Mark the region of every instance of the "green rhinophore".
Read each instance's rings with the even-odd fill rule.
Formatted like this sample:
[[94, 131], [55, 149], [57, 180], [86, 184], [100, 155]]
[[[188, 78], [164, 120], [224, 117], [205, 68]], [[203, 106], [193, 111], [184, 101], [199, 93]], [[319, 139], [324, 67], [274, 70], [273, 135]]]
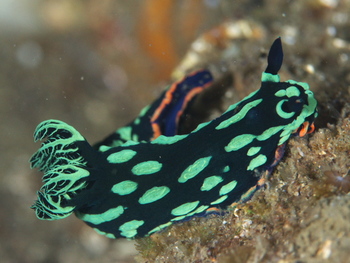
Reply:
[[200, 201], [195, 201], [193, 202], [189, 202], [179, 206], [173, 209], [172, 208], [171, 214], [175, 216], [179, 216], [186, 215], [192, 211], [199, 205]]
[[237, 184], [237, 181], [235, 180], [233, 181], [232, 181], [229, 183], [221, 187], [220, 191], [219, 192], [220, 195], [225, 195], [232, 191], [233, 190], [234, 190]]
[[157, 161], [145, 161], [138, 164], [137, 164], [131, 169], [132, 173], [138, 176], [141, 175], [146, 175], [155, 173], [161, 170], [163, 164]]
[[100, 214], [85, 214], [77, 212], [76, 211], [76, 216], [82, 220], [96, 225], [110, 221], [115, 219], [119, 217], [124, 211], [124, 207], [122, 206], [118, 206], [118, 207], [107, 210], [107, 211]]
[[233, 138], [227, 146], [225, 146], [225, 151], [228, 152], [236, 151], [244, 147], [252, 142], [256, 137], [255, 135], [249, 134], [241, 134], [243, 135], [239, 135]]
[[258, 99], [256, 100], [255, 100], [246, 104], [239, 112], [228, 119], [221, 122], [216, 128], [217, 130], [229, 127], [231, 125], [241, 120], [245, 117], [249, 110], [255, 107], [260, 104], [263, 100], [264, 99]]
[[247, 155], [248, 156], [252, 156], [258, 153], [261, 149], [261, 147], [252, 147], [248, 150]]
[[203, 191], [208, 191], [212, 189], [224, 180], [223, 179], [221, 176], [211, 176], [206, 178], [205, 178], [200, 190]]
[[197, 175], [207, 167], [212, 157], [210, 156], [208, 157], [204, 157], [197, 160], [191, 165], [184, 170], [178, 180], [179, 183], [184, 183], [186, 182]]
[[265, 155], [261, 154], [251, 160], [247, 168], [247, 170], [251, 170], [251, 171], [260, 166], [266, 163], [267, 159], [267, 157]]
[[138, 186], [138, 183], [128, 180], [124, 180], [126, 181], [123, 181], [114, 185], [113, 186], [111, 190], [114, 193], [120, 195], [126, 195], [130, 194], [136, 190]]
[[228, 195], [225, 195], [212, 202], [209, 204], [214, 205], [219, 204], [226, 200], [228, 197]]
[[144, 224], [144, 221], [142, 220], [134, 220], [127, 222], [120, 226], [119, 229], [121, 231], [121, 235], [127, 238], [131, 238], [135, 236], [137, 233], [137, 229]]
[[137, 153], [136, 151], [128, 149], [126, 149], [119, 152], [113, 153], [107, 157], [107, 161], [110, 163], [116, 164], [119, 163], [123, 163], [128, 161], [132, 159]]
[[146, 204], [154, 202], [158, 200], [159, 200], [165, 196], [170, 192], [170, 188], [166, 186], [162, 186], [158, 187], [154, 187], [148, 190], [139, 198], [138, 202], [141, 204]]

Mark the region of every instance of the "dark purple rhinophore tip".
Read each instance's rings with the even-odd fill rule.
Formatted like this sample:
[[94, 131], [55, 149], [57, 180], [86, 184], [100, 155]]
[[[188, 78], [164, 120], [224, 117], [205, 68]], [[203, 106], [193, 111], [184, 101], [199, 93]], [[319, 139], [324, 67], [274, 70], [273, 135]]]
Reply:
[[282, 66], [283, 58], [283, 51], [282, 46], [281, 39], [279, 36], [273, 43], [270, 49], [268, 56], [268, 65], [265, 71], [267, 73], [273, 74], [276, 75], [281, 67]]

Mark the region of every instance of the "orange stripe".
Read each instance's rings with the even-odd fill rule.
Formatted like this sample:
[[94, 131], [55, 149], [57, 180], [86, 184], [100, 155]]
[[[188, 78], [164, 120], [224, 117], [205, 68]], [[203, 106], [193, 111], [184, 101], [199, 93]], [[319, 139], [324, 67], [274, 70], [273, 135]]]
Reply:
[[299, 132], [299, 136], [302, 137], [306, 135], [308, 130], [309, 124], [309, 122], [305, 121], [302, 125], [302, 127], [300, 131]]
[[307, 133], [309, 134], [314, 132], [315, 128], [315, 126], [313, 122], [309, 127], [309, 131]]
[[210, 207], [212, 208], [209, 208], [205, 211], [208, 213], [216, 212], [220, 212], [221, 210], [215, 207]]
[[213, 82], [208, 82], [207, 84], [203, 86], [199, 86], [192, 89], [186, 96], [184, 100], [183, 106], [182, 106], [181, 110], [177, 113], [176, 122], [177, 123], [179, 123], [179, 120], [184, 111], [188, 104], [194, 97], [200, 93], [205, 89], [209, 87], [212, 83]]
[[[173, 95], [177, 88], [179, 84], [181, 84], [185, 79], [193, 76], [202, 70], [199, 70], [187, 75], [180, 80], [176, 82], [174, 82], [166, 92], [164, 98], [159, 106], [155, 111], [150, 121], [153, 129], [154, 134], [151, 140], [155, 139], [161, 135], [161, 131], [160, 126], [156, 123], [154, 122], [157, 120], [164, 109], [164, 108], [170, 104], [173, 98]], [[184, 103], [181, 109], [178, 113], [176, 119], [176, 123], [180, 122], [179, 121], [180, 116], [183, 112], [188, 103], [193, 97], [212, 84], [212, 82], [210, 82], [203, 86], [196, 87], [187, 94], [185, 98]]]

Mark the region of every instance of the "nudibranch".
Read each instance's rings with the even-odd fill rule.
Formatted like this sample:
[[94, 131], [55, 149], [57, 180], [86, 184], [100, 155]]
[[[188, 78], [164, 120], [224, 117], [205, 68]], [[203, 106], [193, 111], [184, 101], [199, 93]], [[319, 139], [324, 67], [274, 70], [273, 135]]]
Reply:
[[[292, 134], [302, 136], [314, 130], [314, 120], [317, 115], [317, 102], [309, 88], [308, 84], [291, 80], [280, 82], [278, 72], [282, 64], [283, 54], [280, 37], [272, 44], [268, 57], [268, 66], [262, 74], [261, 88], [249, 95], [241, 101], [231, 106], [219, 117], [209, 122], [200, 124], [195, 130], [187, 134], [176, 135], [178, 120], [189, 100], [194, 97], [190, 93], [196, 94], [212, 81], [209, 71], [201, 71], [202, 76], [192, 75], [194, 81], [187, 90], [179, 87], [178, 83], [167, 90], [159, 100], [146, 109], [130, 125], [120, 129], [96, 147], [91, 146], [79, 132], [71, 126], [61, 121], [53, 120], [43, 121], [36, 129], [34, 135], [35, 140], [46, 140], [30, 160], [32, 167], [37, 167], [44, 172], [43, 180], [44, 184], [38, 193], [38, 199], [33, 206], [38, 218], [49, 220], [64, 218], [73, 213], [98, 232], [112, 238], [124, 237], [128, 238], [143, 237], [161, 230], [174, 223], [196, 216], [202, 216], [211, 212], [218, 208], [225, 208], [236, 202], [247, 200], [257, 189], [263, 185], [266, 177], [280, 160], [284, 152], [284, 147]], [[145, 134], [141, 128], [146, 125]]]

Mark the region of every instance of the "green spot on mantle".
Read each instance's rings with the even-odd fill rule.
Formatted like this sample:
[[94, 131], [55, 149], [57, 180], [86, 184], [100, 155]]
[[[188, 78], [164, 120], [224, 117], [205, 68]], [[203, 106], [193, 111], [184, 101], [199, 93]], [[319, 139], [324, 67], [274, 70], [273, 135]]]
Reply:
[[280, 131], [284, 128], [286, 127], [284, 125], [280, 125], [280, 126], [271, 127], [265, 130], [261, 135], [257, 136], [257, 140], [262, 141], [263, 141], [267, 140]]
[[281, 100], [281, 101], [277, 103], [276, 107], [276, 111], [277, 113], [281, 118], [288, 119], [294, 116], [295, 114], [295, 112], [285, 112], [282, 108], [282, 106], [284, 102], [288, 102], [288, 100]]
[[260, 151], [261, 147], [252, 147], [248, 150], [247, 155], [248, 156], [252, 156], [256, 154]]
[[135, 119], [134, 123], [135, 125], [139, 125], [141, 121], [140, 117], [139, 117]]
[[255, 135], [249, 134], [241, 134], [243, 135], [239, 135], [233, 138], [227, 146], [225, 146], [225, 150], [226, 152], [230, 152], [238, 150], [251, 143], [256, 137]]
[[122, 214], [123, 214], [124, 210], [123, 206], [119, 206], [115, 208], [112, 208], [103, 213], [99, 214], [81, 214], [78, 212], [76, 212], [76, 216], [80, 219], [86, 222], [91, 223], [97, 225], [106, 222], [108, 222], [117, 218]]
[[251, 160], [248, 167], [247, 166], [247, 170], [253, 170], [258, 167], [266, 163], [267, 159], [268, 158], [264, 155], [261, 154]]
[[108, 156], [107, 159], [108, 162], [113, 164], [122, 163], [126, 162], [132, 159], [137, 153], [136, 151], [128, 149], [118, 152], [114, 153], [113, 153]]
[[133, 192], [137, 189], [138, 184], [135, 182], [128, 180], [126, 180], [114, 185], [111, 190], [112, 190], [113, 193], [121, 195], [125, 195], [129, 194]]
[[199, 201], [195, 201], [193, 202], [189, 202], [179, 206], [173, 209], [171, 212], [172, 215], [177, 216], [185, 215], [189, 213], [197, 207], [200, 202]]
[[222, 178], [221, 176], [211, 176], [207, 178], [206, 177], [202, 185], [200, 190], [203, 191], [208, 191], [212, 189], [224, 180]]
[[188, 214], [187, 215], [187, 216], [191, 216], [196, 214], [201, 213], [207, 209], [208, 208], [210, 207], [206, 205], [203, 205], [197, 208], [197, 209], [192, 212]]
[[186, 182], [197, 175], [208, 166], [209, 163], [211, 158], [213, 157], [210, 156], [208, 157], [204, 157], [199, 159], [193, 163], [193, 164], [186, 168], [184, 172], [182, 172], [182, 173], [178, 180], [179, 183], [184, 183]]
[[297, 87], [293, 86], [291, 86], [286, 89], [286, 94], [288, 98], [295, 96], [298, 96], [296, 97], [300, 96], [300, 91]]
[[146, 162], [142, 162], [136, 165], [132, 168], [132, 173], [136, 175], [146, 175], [150, 174], [155, 173], [161, 170], [162, 166], [162, 164], [157, 161], [144, 161]]
[[233, 181], [232, 181], [229, 183], [221, 187], [219, 194], [222, 195], [224, 195], [230, 192], [236, 187], [237, 183], [237, 181], [235, 180]]
[[133, 141], [138, 142], [139, 140], [139, 136], [137, 134], [133, 134], [132, 139]]
[[127, 238], [131, 238], [135, 236], [137, 233], [137, 228], [143, 225], [144, 223], [144, 221], [142, 220], [133, 220], [126, 223], [125, 223], [119, 227], [120, 232], [121, 230], [121, 235]]
[[209, 204], [214, 205], [219, 204], [226, 200], [228, 197], [229, 196], [225, 195], [221, 197], [215, 201], [214, 201]]
[[121, 139], [126, 141], [131, 139], [132, 129], [130, 126], [127, 126], [120, 128], [115, 132], [118, 134], [119, 134]]
[[170, 191], [170, 188], [166, 186], [161, 186], [159, 187], [154, 187], [148, 190], [140, 197], [138, 202], [141, 204], [146, 204], [154, 202], [162, 198], [167, 195]]
[[103, 152], [104, 152], [112, 148], [113, 147], [102, 145], [101, 145], [98, 150], [98, 151]]
[[298, 85], [302, 87], [305, 91], [309, 90], [309, 85], [307, 83], [295, 81], [296, 80], [287, 80], [286, 82], [291, 84], [294, 85]]
[[237, 122], [241, 120], [245, 117], [249, 110], [255, 107], [263, 101], [263, 99], [258, 99], [256, 100], [255, 100], [246, 104], [240, 111], [231, 117], [226, 120], [223, 121], [217, 126], [216, 127], [217, 130], [221, 129], [226, 128]]
[[154, 144], [161, 144], [165, 145], [169, 144], [173, 144], [185, 138], [188, 135], [178, 135], [169, 137], [167, 136], [161, 135], [158, 137], [153, 141], [151, 142]]
[[140, 143], [132, 140], [129, 140], [127, 141], [121, 145], [119, 146], [126, 147], [131, 146], [139, 144]]
[[152, 106], [148, 105], [144, 107], [140, 112], [139, 117], [143, 117], [147, 112], [150, 108]]

